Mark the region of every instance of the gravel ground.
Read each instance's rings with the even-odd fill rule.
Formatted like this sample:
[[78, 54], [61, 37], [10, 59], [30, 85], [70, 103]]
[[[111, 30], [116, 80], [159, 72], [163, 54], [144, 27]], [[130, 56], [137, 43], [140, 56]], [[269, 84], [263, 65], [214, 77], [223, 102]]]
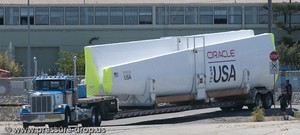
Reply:
[[22, 96], [0, 96], [0, 103], [3, 105], [11, 105], [11, 104], [15, 105], [24, 104], [28, 103], [28, 99], [26, 95]]

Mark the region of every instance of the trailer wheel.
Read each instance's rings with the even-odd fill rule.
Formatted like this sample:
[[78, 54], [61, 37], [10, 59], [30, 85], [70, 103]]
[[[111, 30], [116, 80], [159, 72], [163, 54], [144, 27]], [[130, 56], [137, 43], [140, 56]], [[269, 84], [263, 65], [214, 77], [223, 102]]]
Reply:
[[90, 126], [89, 119], [85, 120], [81, 122], [83, 128], [84, 127], [89, 127]]
[[29, 127], [29, 123], [27, 123], [23, 122], [23, 128], [26, 129]]
[[100, 112], [96, 111], [98, 110], [94, 108], [92, 110], [91, 118], [88, 119], [83, 121], [82, 124], [83, 127], [87, 127], [92, 126], [92, 127], [96, 126], [100, 126], [101, 124], [101, 114], [99, 115]]
[[263, 100], [263, 107], [266, 109], [270, 109], [273, 103], [273, 98], [272, 94], [268, 93], [269, 94], [264, 95]]
[[98, 109], [93, 109], [91, 121], [91, 125], [94, 126], [100, 126], [101, 124], [101, 114], [99, 114], [100, 112], [96, 110]]
[[262, 106], [262, 98], [260, 94], [257, 94], [255, 98], [255, 103], [253, 104], [248, 105], [248, 109], [251, 110], [253, 110], [255, 107]]
[[56, 122], [52, 122], [54, 123], [49, 123], [48, 126], [51, 127], [58, 127], [58, 123]]
[[260, 106], [262, 106], [262, 98], [260, 94], [257, 94], [255, 98], [255, 107]]

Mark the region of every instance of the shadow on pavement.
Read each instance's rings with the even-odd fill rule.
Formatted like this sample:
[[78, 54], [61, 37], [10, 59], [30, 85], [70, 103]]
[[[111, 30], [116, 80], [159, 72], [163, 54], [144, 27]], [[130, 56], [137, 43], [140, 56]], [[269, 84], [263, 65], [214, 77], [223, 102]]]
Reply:
[[[118, 126], [139, 125], [148, 125], [167, 124], [177, 124], [182, 123], [193, 122], [201, 120], [215, 120], [215, 122], [238, 122], [236, 121], [225, 120], [228, 119], [231, 117], [239, 117], [239, 119], [244, 119], [240, 117], [243, 117], [249, 119], [249, 118], [251, 115], [251, 111], [247, 109], [242, 109], [244, 110], [236, 111], [217, 111], [206, 113], [197, 114], [193, 115], [184, 116], [180, 116], [172, 118], [161, 119], [157, 120], [153, 120], [145, 121], [134, 123], [122, 125], [115, 125]], [[280, 108], [272, 108], [270, 109], [266, 109], [265, 112], [265, 116], [280, 116], [281, 114]], [[287, 114], [292, 115], [293, 112], [291, 108], [287, 108]], [[237, 118], [232, 118], [235, 119]]]

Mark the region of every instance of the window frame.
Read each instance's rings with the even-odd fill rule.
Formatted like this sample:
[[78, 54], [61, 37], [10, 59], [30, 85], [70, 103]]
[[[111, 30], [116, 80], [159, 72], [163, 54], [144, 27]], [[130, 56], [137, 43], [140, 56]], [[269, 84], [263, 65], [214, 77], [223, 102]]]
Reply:
[[[50, 7], [50, 25], [65, 25], [65, 8], [63, 7]], [[58, 20], [59, 18], [58, 23], [55, 23], [54, 21], [54, 18], [58, 18]], [[62, 10], [62, 12], [60, 11], [54, 11], [56, 12], [52, 11], [55, 9], [58, 10], [56, 9]], [[60, 13], [56, 15], [56, 14], [53, 13]]]
[[139, 21], [139, 11], [138, 7], [124, 7], [124, 24], [127, 25], [137, 25]]
[[[109, 20], [110, 16], [109, 11], [109, 7], [95, 7], [94, 11], [95, 15], [95, 25], [108, 25], [110, 21]], [[104, 11], [106, 12], [101, 12]]]
[[[95, 8], [93, 7], [80, 7], [79, 12], [80, 20], [79, 18], [80, 23], [78, 24], [83, 25], [94, 25], [95, 23]], [[87, 12], [84, 12], [85, 11]]]
[[110, 17], [109, 15], [110, 21], [110, 25], [123, 25], [124, 23], [124, 7], [109, 7], [109, 9]]
[[[5, 25], [19, 25], [20, 23], [19, 18], [20, 20], [20, 8], [18, 7], [5, 7], [4, 12], [5, 12], [4, 15], [5, 13], [4, 17], [5, 17], [4, 21]], [[8, 11], [9, 9], [13, 11], [12, 12]], [[10, 19], [11, 18], [13, 19]]]
[[80, 18], [79, 7], [65, 7], [65, 13], [64, 11], [65, 15], [65, 25], [79, 25], [79, 20]]
[[[198, 7], [198, 23], [201, 24], [213, 24], [214, 22], [214, 7], [210, 6], [205, 6], [201, 7]], [[207, 10], [204, 10], [205, 9]]]
[[[152, 7], [139, 7], [138, 15], [139, 21], [138, 19], [138, 24], [142, 25], [153, 24], [153, 11]], [[142, 10], [142, 9], [146, 9], [147, 10]], [[148, 10], [150, 11], [145, 11]]]
[[[35, 25], [49, 25], [50, 23], [50, 14], [49, 7], [35, 7]], [[39, 20], [43, 20], [43, 15], [46, 20], [46, 22], [43, 22]], [[44, 12], [39, 9], [45, 9], [47, 10], [44, 10], [48, 12]], [[38, 14], [41, 13], [45, 13], [44, 15], [42, 14]], [[41, 11], [38, 11], [39, 10]]]

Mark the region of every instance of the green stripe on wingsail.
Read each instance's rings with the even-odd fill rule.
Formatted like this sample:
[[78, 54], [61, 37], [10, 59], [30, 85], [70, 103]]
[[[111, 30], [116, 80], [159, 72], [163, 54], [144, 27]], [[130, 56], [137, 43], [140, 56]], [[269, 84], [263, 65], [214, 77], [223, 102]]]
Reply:
[[103, 69], [103, 83], [104, 91], [106, 94], [110, 94], [112, 89], [112, 76], [111, 67], [107, 67]]
[[276, 52], [275, 40], [274, 35], [275, 34], [271, 33], [271, 36], [274, 49]]
[[[275, 40], [274, 35], [275, 34], [271, 33], [272, 43], [275, 51], [276, 51]], [[273, 82], [273, 87], [278, 79], [278, 74], [276, 74], [275, 77], [275, 82]], [[280, 58], [280, 53], [279, 56]], [[278, 64], [279, 66], [279, 61]], [[280, 70], [280, 67], [279, 68]]]
[[85, 58], [85, 83], [87, 87], [87, 96], [90, 96], [99, 95], [100, 87], [100, 79], [98, 75], [97, 69], [93, 62], [92, 55], [90, 49], [91, 48], [84, 48]]

